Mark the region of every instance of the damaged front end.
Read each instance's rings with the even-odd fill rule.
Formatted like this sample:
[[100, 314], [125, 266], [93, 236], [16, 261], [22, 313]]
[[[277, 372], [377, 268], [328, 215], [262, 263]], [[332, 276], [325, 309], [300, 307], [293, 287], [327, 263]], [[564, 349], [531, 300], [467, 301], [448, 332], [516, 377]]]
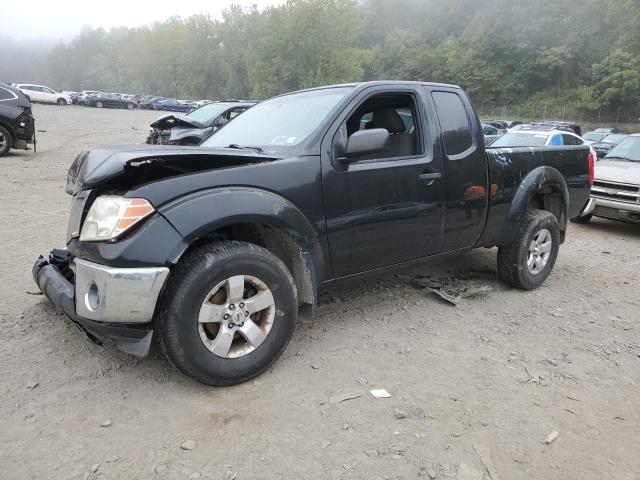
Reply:
[[[107, 342], [111, 342], [121, 351], [136, 356], [146, 356], [149, 350], [153, 333], [151, 325], [126, 322], [109, 322], [97, 321], [78, 315], [78, 304], [86, 303], [85, 310], [106, 310], [99, 305], [101, 297], [106, 298], [115, 292], [108, 292], [120, 284], [120, 288], [132, 285], [125, 279], [117, 277], [116, 282], [103, 280], [99, 288], [94, 278], [86, 272], [91, 270], [84, 267], [78, 268], [68, 250], [54, 248], [46, 259], [40, 255], [31, 270], [34, 280], [42, 292], [60, 311], [66, 315], [88, 340], [102, 347]], [[130, 291], [125, 298], [118, 298], [119, 311], [126, 307], [136, 303]], [[168, 274], [168, 268], [163, 274], [163, 282]], [[136, 280], [131, 273], [129, 271], [129, 280]], [[140, 284], [136, 282], [138, 293], [133, 295], [139, 295]], [[86, 292], [84, 296], [80, 291], [83, 287]], [[77, 279], [78, 275], [85, 277]], [[118, 274], [112, 272], [112, 276]]]
[[146, 144], [161, 145], [170, 145], [183, 144], [194, 145], [199, 143], [213, 131], [213, 127], [208, 127], [202, 123], [185, 115], [177, 114], [168, 114], [160, 117], [150, 125], [150, 132], [146, 140]]
[[188, 245], [180, 234], [158, 210], [152, 195], [126, 196], [132, 189], [171, 177], [270, 161], [274, 159], [254, 152], [228, 149], [208, 149], [189, 147], [165, 147], [123, 146], [94, 149], [82, 152], [73, 162], [68, 172], [66, 190], [73, 197], [67, 231], [67, 248], [52, 251], [36, 260], [32, 270], [33, 278], [44, 295], [77, 326], [92, 342], [101, 345], [108, 341], [124, 352], [140, 356], [147, 355], [153, 333], [153, 321], [156, 305], [170, 273], [171, 266]]

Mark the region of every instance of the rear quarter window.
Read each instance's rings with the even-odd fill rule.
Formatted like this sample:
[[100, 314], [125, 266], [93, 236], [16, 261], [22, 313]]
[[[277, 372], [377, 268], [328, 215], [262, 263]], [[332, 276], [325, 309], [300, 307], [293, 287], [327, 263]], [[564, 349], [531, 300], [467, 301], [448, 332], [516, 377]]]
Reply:
[[473, 144], [471, 126], [466, 109], [459, 95], [452, 92], [433, 92], [432, 96], [442, 131], [445, 150], [447, 155], [451, 156], [460, 154], [469, 149]]

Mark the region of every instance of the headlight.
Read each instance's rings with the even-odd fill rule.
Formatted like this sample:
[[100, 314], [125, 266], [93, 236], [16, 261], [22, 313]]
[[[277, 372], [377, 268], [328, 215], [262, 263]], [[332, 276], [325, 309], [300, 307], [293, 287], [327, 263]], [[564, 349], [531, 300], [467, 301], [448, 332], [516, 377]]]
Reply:
[[97, 241], [114, 239], [152, 213], [154, 210], [153, 206], [146, 200], [141, 198], [127, 198], [115, 196], [100, 196], [93, 203], [87, 215], [81, 230], [80, 241]]

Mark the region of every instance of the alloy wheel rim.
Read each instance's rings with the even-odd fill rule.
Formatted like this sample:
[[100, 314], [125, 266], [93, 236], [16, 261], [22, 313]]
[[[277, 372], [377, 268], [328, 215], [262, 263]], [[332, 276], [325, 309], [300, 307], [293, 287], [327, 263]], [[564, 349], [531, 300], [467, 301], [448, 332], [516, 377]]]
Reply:
[[0, 150], [2, 150], [6, 147], [7, 143], [7, 140], [4, 134], [0, 133]]
[[534, 275], [539, 274], [546, 266], [549, 260], [551, 254], [553, 243], [551, 232], [547, 229], [541, 229], [534, 235], [529, 247], [527, 258], [527, 267], [529, 272]]
[[222, 358], [239, 358], [251, 353], [265, 341], [272, 327], [275, 316], [275, 303], [272, 293], [265, 283], [255, 277], [247, 275], [238, 275], [227, 278], [219, 283], [207, 294], [199, 312], [198, 320], [198, 329], [200, 337], [205, 347], [213, 354]]

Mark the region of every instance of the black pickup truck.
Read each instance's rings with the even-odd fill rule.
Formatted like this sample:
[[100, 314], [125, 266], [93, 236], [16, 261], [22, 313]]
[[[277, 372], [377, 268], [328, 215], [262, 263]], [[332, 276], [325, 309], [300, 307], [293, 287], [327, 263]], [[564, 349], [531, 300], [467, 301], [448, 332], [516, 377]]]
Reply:
[[109, 339], [119, 348], [135, 355], [146, 355], [154, 331], [168, 359], [183, 373], [209, 385], [228, 385], [244, 381], [266, 370], [288, 345], [298, 314], [313, 314], [319, 286], [424, 261], [439, 259], [479, 247], [498, 247], [497, 261], [500, 278], [516, 288], [531, 289], [540, 285], [552, 271], [570, 219], [577, 216], [589, 197], [594, 165], [588, 146], [484, 149], [482, 128], [467, 95], [457, 86], [411, 82], [372, 82], [318, 88], [275, 97], [256, 105], [220, 129], [199, 147], [143, 146], [110, 147], [81, 152], [68, 173], [67, 192], [73, 196], [65, 247], [37, 260], [32, 273], [41, 291], [96, 343]]

